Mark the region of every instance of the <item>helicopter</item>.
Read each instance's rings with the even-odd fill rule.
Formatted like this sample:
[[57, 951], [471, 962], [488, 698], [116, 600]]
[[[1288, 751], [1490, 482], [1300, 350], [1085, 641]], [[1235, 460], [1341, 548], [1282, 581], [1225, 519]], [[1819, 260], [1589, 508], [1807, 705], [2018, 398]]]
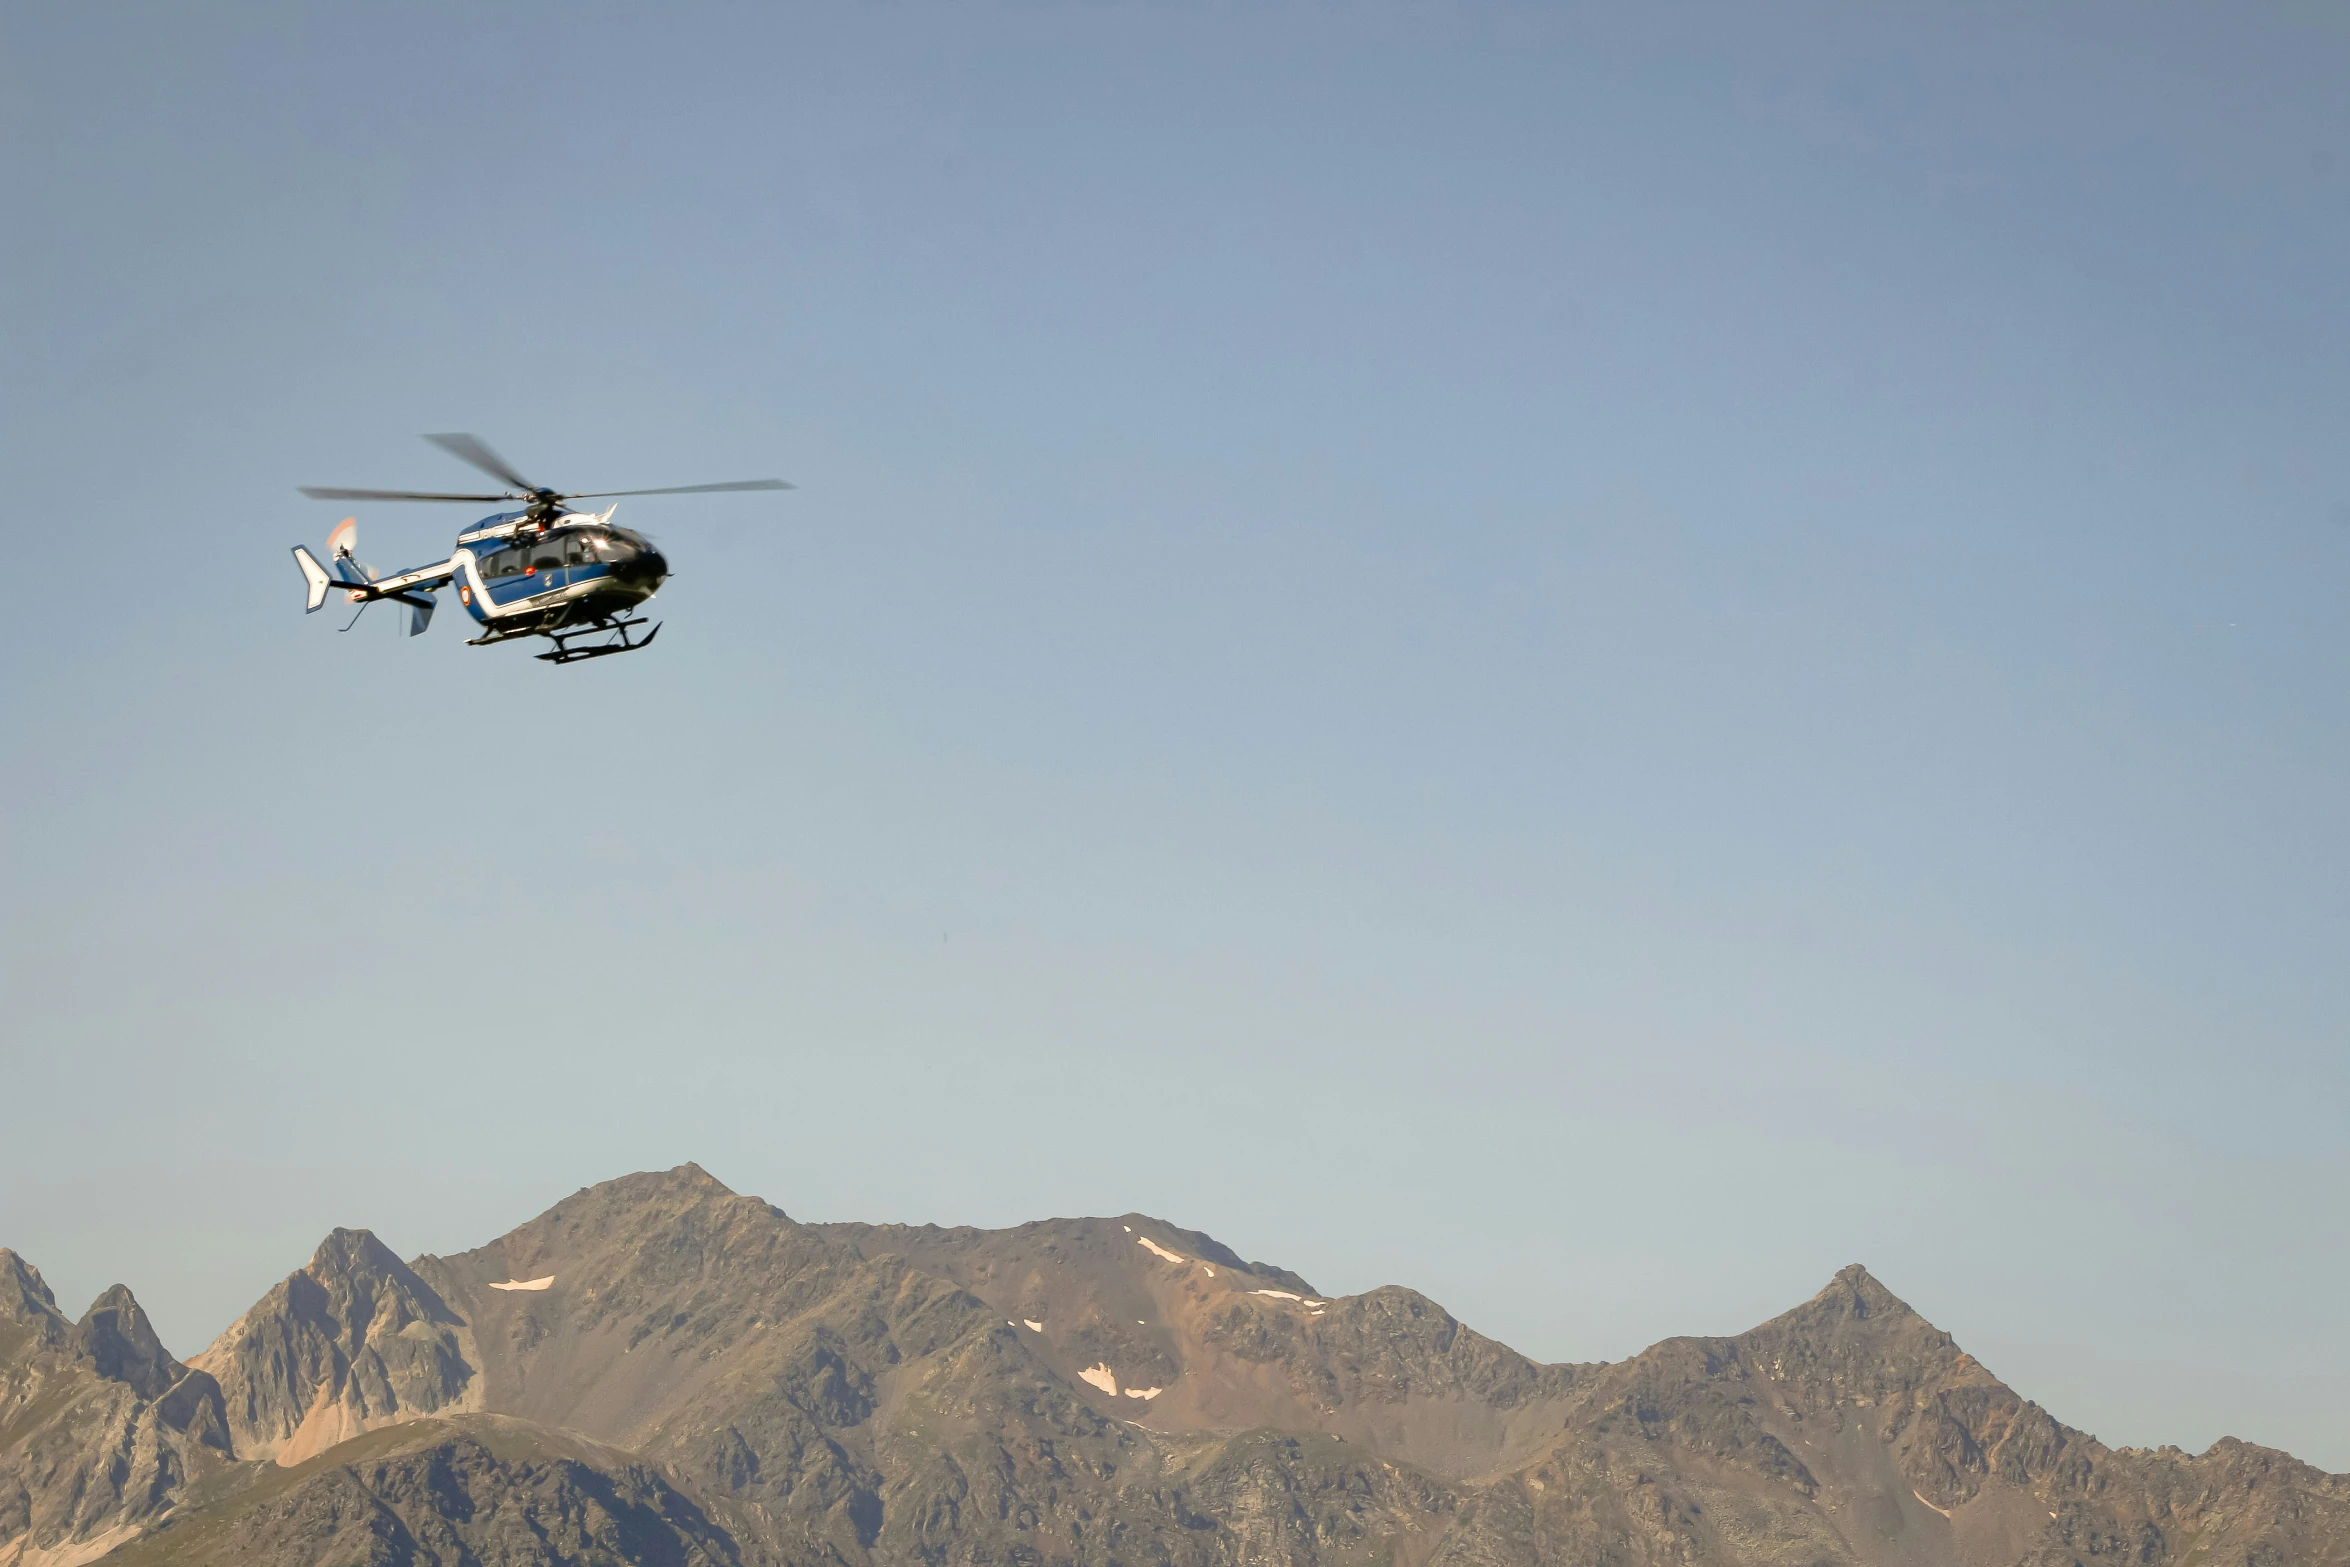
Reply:
[[[611, 522], [618, 497], [793, 489], [783, 480], [767, 479], [615, 492], [559, 492], [529, 482], [477, 437], [466, 434], [431, 434], [423, 438], [510, 487], [501, 493], [469, 494], [303, 486], [299, 492], [312, 499], [465, 503], [523, 502], [523, 509], [492, 514], [460, 533], [447, 560], [383, 576], [356, 560], [356, 518], [346, 518], [328, 534], [326, 565], [300, 545], [291, 550], [307, 587], [306, 613], [315, 613], [335, 590], [360, 607], [351, 624], [374, 602], [389, 601], [408, 607], [410, 637], [429, 627], [440, 587], [455, 583], [460, 603], [483, 630], [467, 646], [490, 645], [519, 638], [544, 637], [554, 646], [536, 658], [558, 664], [643, 650], [660, 630], [637, 613], [669, 575], [669, 562], [650, 539]], [[601, 498], [615, 501], [602, 513], [574, 510], [570, 502]]]

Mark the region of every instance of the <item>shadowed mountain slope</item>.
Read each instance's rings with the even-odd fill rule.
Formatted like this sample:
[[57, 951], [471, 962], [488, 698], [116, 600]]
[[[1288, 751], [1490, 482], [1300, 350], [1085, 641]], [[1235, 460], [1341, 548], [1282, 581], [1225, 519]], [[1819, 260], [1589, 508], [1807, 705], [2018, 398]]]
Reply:
[[[17, 1409], [49, 1404], [30, 1378], [144, 1409], [208, 1409], [208, 1468], [182, 1460], [68, 1528], [0, 1510], [0, 1567], [58, 1567], [57, 1545], [96, 1550], [146, 1532], [121, 1560], [207, 1564], [675, 1562], [743, 1567], [1047, 1567], [1369, 1567], [1664, 1567], [2063, 1567], [2350, 1563], [2350, 1481], [2239, 1442], [2203, 1454], [2113, 1452], [2023, 1400], [1857, 1266], [1796, 1309], [1737, 1337], [1669, 1340], [1617, 1365], [1543, 1366], [1469, 1330], [1423, 1296], [1394, 1286], [1343, 1298], [1148, 1216], [1042, 1222], [1004, 1231], [800, 1223], [689, 1165], [587, 1188], [484, 1248], [402, 1264], [363, 1231], [339, 1231], [188, 1369], [170, 1361], [125, 1296], [102, 1299], [89, 1332], [64, 1321], [28, 1267], [0, 1252], [0, 1356]], [[113, 1461], [96, 1447], [20, 1442], [20, 1422], [0, 1426], [0, 1478], [46, 1468], [52, 1499]]]
[[340, 1444], [330, 1454], [282, 1467], [173, 1529], [124, 1547], [105, 1559], [109, 1567], [244, 1567], [257, 1563], [379, 1563], [415, 1567], [740, 1567], [744, 1560], [731, 1537], [649, 1464], [524, 1422], [474, 1415], [427, 1418]]

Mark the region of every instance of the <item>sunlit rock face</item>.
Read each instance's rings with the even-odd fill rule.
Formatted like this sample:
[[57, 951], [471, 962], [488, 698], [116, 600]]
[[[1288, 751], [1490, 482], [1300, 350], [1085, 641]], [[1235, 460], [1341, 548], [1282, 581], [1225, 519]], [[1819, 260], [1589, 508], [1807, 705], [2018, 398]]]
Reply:
[[219, 1382], [237, 1455], [291, 1466], [369, 1430], [437, 1412], [476, 1408], [465, 1326], [430, 1287], [368, 1231], [337, 1229], [323, 1242], [307, 1265], [278, 1284], [192, 1362]]

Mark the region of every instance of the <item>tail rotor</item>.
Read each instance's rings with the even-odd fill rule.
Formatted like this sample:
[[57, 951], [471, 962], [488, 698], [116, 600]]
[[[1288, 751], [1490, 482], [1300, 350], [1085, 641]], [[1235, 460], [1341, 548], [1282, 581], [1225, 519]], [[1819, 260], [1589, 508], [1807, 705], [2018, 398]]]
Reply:
[[353, 628], [367, 606], [381, 596], [393, 597], [410, 606], [409, 636], [421, 635], [428, 626], [438, 602], [430, 589], [383, 594], [371, 590], [378, 579], [378, 572], [356, 559], [356, 518], [346, 517], [330, 531], [326, 542], [330, 564], [323, 564], [305, 547], [295, 546], [291, 551], [306, 583], [306, 614], [322, 608], [330, 592], [344, 586], [347, 599], [359, 608], [343, 631]]

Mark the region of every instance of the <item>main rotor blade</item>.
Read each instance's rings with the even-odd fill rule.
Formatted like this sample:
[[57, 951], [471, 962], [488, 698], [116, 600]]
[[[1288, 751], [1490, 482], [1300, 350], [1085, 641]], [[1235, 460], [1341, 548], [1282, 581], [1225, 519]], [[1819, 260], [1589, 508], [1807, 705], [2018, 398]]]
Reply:
[[489, 503], [528, 498], [505, 494], [461, 494], [302, 486], [299, 492], [310, 498], [322, 500], [360, 500]]
[[523, 478], [504, 460], [473, 435], [460, 433], [428, 434], [424, 438], [463, 461], [520, 490], [536, 493], [539, 488]]
[[792, 490], [795, 486], [777, 478], [698, 485], [612, 492], [583, 492], [567, 494], [564, 499], [611, 498], [634, 496], [723, 492]]

